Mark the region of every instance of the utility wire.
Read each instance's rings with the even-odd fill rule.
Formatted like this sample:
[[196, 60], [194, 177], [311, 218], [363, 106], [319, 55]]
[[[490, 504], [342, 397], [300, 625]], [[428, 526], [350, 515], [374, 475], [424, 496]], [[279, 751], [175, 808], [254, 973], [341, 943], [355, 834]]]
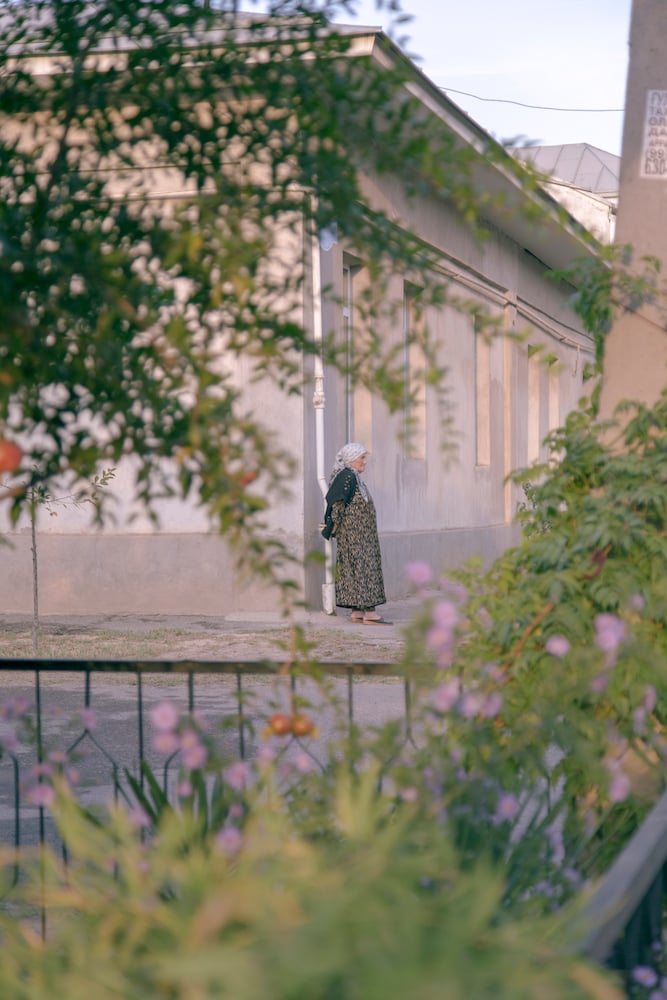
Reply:
[[477, 95], [467, 92], [448, 87], [440, 87], [439, 89], [447, 93], [453, 93], [470, 97], [477, 100], [489, 102], [511, 104], [531, 109], [572, 113], [616, 113], [623, 112], [624, 108], [571, 108], [540, 106], [507, 99], [481, 97]]

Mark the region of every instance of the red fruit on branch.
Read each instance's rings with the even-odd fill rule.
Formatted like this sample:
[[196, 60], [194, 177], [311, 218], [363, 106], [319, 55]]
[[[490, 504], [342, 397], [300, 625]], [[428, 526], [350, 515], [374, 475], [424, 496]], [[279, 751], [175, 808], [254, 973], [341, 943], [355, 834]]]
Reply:
[[291, 729], [294, 736], [301, 736], [310, 735], [314, 730], [315, 726], [313, 721], [309, 716], [302, 714], [296, 714], [291, 721]]
[[0, 438], [0, 472], [11, 472], [16, 470], [19, 466], [23, 457], [22, 449], [18, 445], [11, 441]]
[[274, 713], [269, 720], [269, 728], [274, 735], [280, 736], [289, 734], [292, 730], [292, 722], [291, 717], [283, 713]]

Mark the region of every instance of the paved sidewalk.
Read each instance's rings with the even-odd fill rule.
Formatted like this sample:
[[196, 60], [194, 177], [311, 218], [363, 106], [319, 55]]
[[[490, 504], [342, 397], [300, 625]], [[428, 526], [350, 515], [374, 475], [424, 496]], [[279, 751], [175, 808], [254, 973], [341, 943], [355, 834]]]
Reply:
[[[85, 615], [70, 614], [40, 615], [40, 624], [46, 628], [53, 629], [110, 630], [133, 632], [151, 631], [157, 628], [185, 629], [192, 632], [265, 630], [279, 628], [287, 624], [287, 619], [278, 611], [239, 611], [220, 615], [124, 613], [101, 613]], [[367, 633], [378, 632], [386, 636], [395, 635], [408, 623], [418, 606], [417, 599], [407, 599], [402, 601], [389, 602], [378, 610], [392, 625], [362, 625], [351, 622], [347, 611], [340, 609], [333, 616], [314, 609], [294, 608], [293, 621], [304, 627], [337, 631], [363, 628]], [[0, 628], [28, 628], [32, 622], [32, 614], [0, 613]]]

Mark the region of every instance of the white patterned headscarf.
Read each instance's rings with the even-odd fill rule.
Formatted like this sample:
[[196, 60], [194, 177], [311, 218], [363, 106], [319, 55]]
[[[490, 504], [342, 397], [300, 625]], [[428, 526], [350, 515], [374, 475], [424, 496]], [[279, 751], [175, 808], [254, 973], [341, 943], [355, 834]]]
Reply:
[[[340, 471], [347, 467], [351, 468], [350, 463], [354, 461], [367, 453], [367, 450], [363, 444], [356, 442], [348, 442], [337, 452], [335, 461], [329, 481], [329, 485]], [[361, 479], [357, 471], [353, 470], [357, 478], [362, 496], [366, 499], [368, 498], [368, 493], [365, 485]]]

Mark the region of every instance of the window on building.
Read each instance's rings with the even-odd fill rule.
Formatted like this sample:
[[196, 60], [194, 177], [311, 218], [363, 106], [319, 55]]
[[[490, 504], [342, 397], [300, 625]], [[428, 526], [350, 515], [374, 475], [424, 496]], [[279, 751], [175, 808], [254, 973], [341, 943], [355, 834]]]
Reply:
[[424, 460], [426, 456], [426, 362], [422, 346], [421, 327], [423, 320], [421, 302], [421, 288], [405, 280], [403, 296], [403, 356], [405, 375], [405, 398], [402, 429], [406, 453], [412, 458]]
[[364, 291], [369, 279], [367, 270], [359, 260], [346, 254], [343, 261], [343, 344], [345, 368], [344, 401], [345, 439], [349, 441], [354, 440], [364, 442], [370, 449], [372, 440], [372, 396], [370, 390], [362, 385], [356, 384], [353, 373], [355, 360], [355, 337], [364, 333], [359, 324], [364, 322], [364, 310], [358, 306], [363, 302]]
[[539, 346], [529, 345], [528, 350], [527, 405], [528, 410], [527, 431], [527, 462], [532, 463], [538, 461], [540, 456], [541, 435], [540, 430], [541, 402], [540, 398], [541, 360]]
[[489, 337], [475, 327], [474, 336], [475, 396], [476, 466], [489, 466], [491, 459], [491, 375], [490, 366], [491, 346]]
[[354, 277], [359, 268], [349, 261], [345, 261], [343, 269], [343, 332], [346, 368], [344, 397], [345, 401], [345, 441], [352, 440], [354, 417], [354, 392], [353, 380], [351, 372], [353, 360], [354, 302]]
[[548, 400], [548, 416], [549, 430], [552, 430], [560, 426], [560, 364], [556, 359], [549, 367], [549, 378], [548, 387], [549, 391]]

